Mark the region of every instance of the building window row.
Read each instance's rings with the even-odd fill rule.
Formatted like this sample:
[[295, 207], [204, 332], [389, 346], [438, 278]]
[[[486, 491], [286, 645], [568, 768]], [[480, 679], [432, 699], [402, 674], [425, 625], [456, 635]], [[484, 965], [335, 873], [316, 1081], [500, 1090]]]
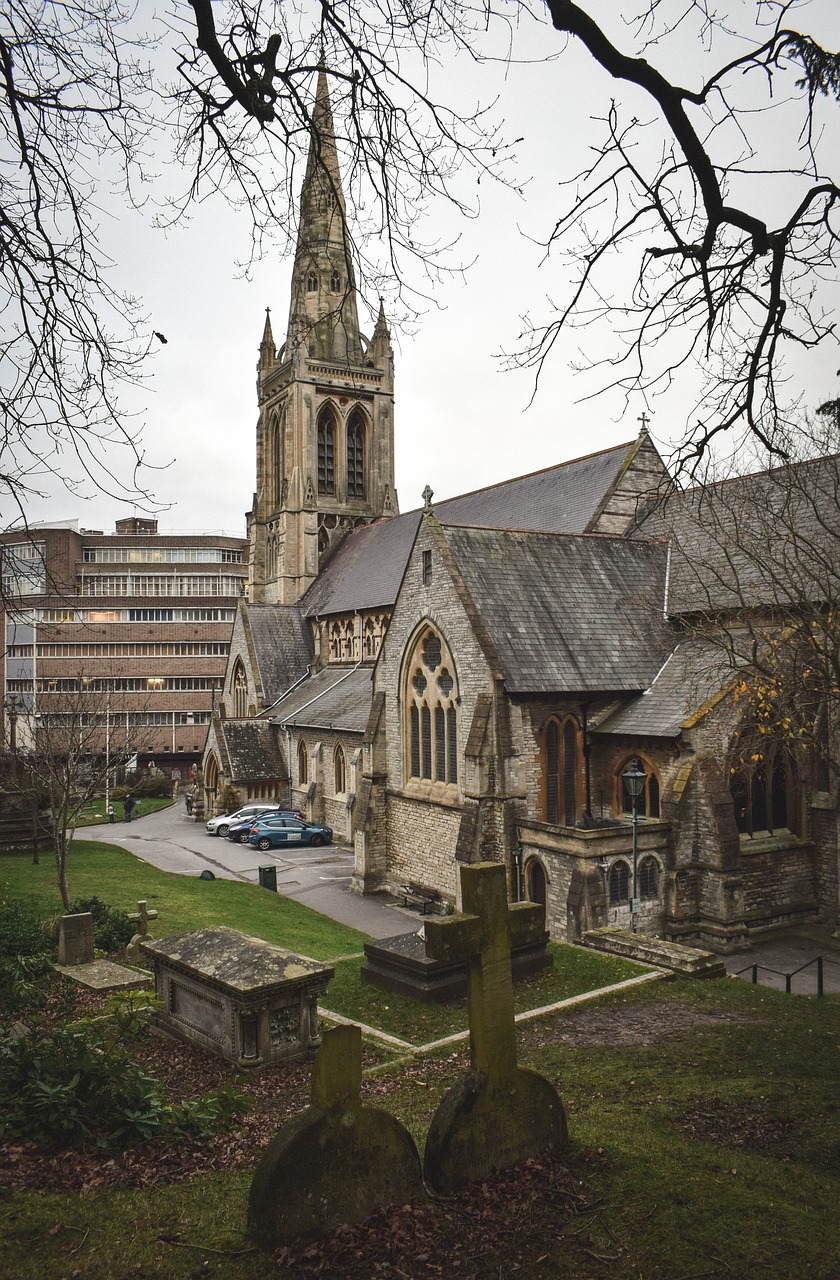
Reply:
[[783, 831], [798, 833], [800, 828], [799, 816], [800, 798], [798, 769], [791, 753], [781, 746], [763, 738], [761, 743], [748, 741], [739, 743], [738, 760], [730, 769], [730, 792], [732, 796], [736, 826], [739, 833], [746, 836], [773, 834]]
[[122, 709], [110, 713], [110, 717], [104, 712], [69, 713], [59, 712], [42, 713], [41, 722], [51, 727], [84, 727], [101, 725], [104, 729], [109, 722], [114, 733], [118, 734], [120, 726], [125, 726], [127, 731], [131, 726], [160, 727], [210, 725], [211, 715], [210, 710], [168, 711], [128, 711]]
[[[95, 694], [125, 692], [140, 692], [155, 693], [159, 692], [210, 691], [221, 688], [221, 678], [212, 676], [152, 676], [144, 677], [116, 676], [107, 678], [55, 677], [41, 676], [35, 682], [37, 691], [47, 693], [78, 693]], [[8, 679], [6, 686], [8, 692], [27, 693], [32, 691], [33, 680], [29, 679]]]
[[[121, 657], [193, 657], [210, 656], [227, 658], [229, 651], [229, 642], [145, 642], [107, 643], [46, 643], [37, 645], [37, 657], [42, 658], [69, 658], [82, 657], [102, 659]], [[8, 657], [32, 657], [32, 650], [30, 646], [14, 646], [6, 652]]]
[[225, 575], [104, 575], [83, 575], [81, 594], [95, 596], [238, 596], [244, 593], [244, 578]]
[[212, 547], [125, 547], [104, 546], [83, 548], [82, 558], [85, 563], [225, 563], [239, 564], [243, 563], [243, 551], [239, 549]]

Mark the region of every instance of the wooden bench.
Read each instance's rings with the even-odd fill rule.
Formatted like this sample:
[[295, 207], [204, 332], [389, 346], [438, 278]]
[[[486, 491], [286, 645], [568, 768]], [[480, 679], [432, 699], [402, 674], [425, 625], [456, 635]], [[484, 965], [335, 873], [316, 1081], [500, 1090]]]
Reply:
[[411, 882], [400, 887], [399, 895], [405, 908], [417, 908], [423, 916], [432, 910], [436, 910], [442, 906], [442, 899], [439, 892], [428, 888], [415, 882]]

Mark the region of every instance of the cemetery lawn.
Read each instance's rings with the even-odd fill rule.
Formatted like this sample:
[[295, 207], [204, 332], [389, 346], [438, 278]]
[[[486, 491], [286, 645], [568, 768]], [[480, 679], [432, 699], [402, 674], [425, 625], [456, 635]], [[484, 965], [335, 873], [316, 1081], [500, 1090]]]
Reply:
[[[71, 901], [96, 896], [115, 908], [131, 913], [141, 899], [160, 913], [149, 933], [159, 938], [201, 928], [227, 925], [319, 961], [361, 952], [367, 936], [331, 920], [294, 901], [244, 882], [218, 879], [212, 881], [160, 871], [121, 848], [94, 841], [74, 840], [67, 863]], [[34, 865], [29, 854], [2, 857], [0, 861], [0, 897], [16, 900], [36, 910], [46, 920], [62, 913], [52, 854], [42, 852], [40, 864]]]
[[[794, 997], [728, 980], [652, 982], [519, 1025], [519, 1058], [555, 1082], [566, 1105], [571, 1142], [564, 1157], [547, 1156], [467, 1189], [456, 1197], [382, 1211], [365, 1226], [340, 1229], [324, 1240], [285, 1249], [275, 1262], [252, 1250], [243, 1228], [254, 1160], [284, 1118], [306, 1102], [308, 1071], [300, 1064], [235, 1078], [239, 1087], [255, 1096], [255, 1109], [238, 1131], [209, 1141], [125, 1152], [47, 1153], [38, 1163], [35, 1188], [21, 1191], [15, 1177], [16, 1152], [7, 1148], [0, 1172], [5, 1195], [0, 1204], [3, 1274], [21, 1280], [192, 1280], [197, 1277], [257, 1280], [274, 1273], [291, 1280], [318, 1275], [343, 1280], [379, 1278], [483, 1280], [563, 1276], [565, 1280], [768, 1280], [837, 1280], [836, 1207], [840, 1200], [840, 1098], [836, 1089], [840, 1054], [840, 997]], [[402, 1118], [421, 1146], [429, 1120], [444, 1091], [465, 1069], [467, 1050], [459, 1045], [425, 1057], [389, 1056], [380, 1048], [366, 1050], [363, 1096]], [[148, 1066], [183, 1092], [208, 1088], [230, 1068], [196, 1050], [155, 1040], [147, 1044]]]

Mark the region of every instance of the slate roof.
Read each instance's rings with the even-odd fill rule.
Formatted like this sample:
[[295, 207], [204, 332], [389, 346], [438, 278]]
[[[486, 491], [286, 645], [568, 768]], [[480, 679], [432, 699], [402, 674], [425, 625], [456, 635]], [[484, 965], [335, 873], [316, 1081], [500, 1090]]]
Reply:
[[584, 457], [566, 462], [441, 502], [432, 502], [434, 514], [443, 523], [485, 527], [571, 533], [584, 533], [597, 514], [608, 491], [617, 479], [628, 454], [637, 442], [633, 441]]
[[276, 739], [276, 729], [268, 721], [250, 720], [223, 720], [217, 721], [216, 730], [225, 759], [225, 771], [231, 779], [244, 778], [288, 778], [287, 770]]
[[670, 613], [704, 612], [770, 605], [788, 606], [804, 599], [815, 601], [837, 600], [840, 589], [840, 458], [834, 456], [745, 476], [674, 493], [640, 524], [641, 537], [668, 537], [673, 545], [668, 600]]
[[502, 665], [506, 686], [511, 693], [578, 691], [638, 691], [649, 687], [674, 641], [662, 619], [666, 554], [662, 544], [595, 535], [578, 536], [446, 526], [443, 531], [482, 623]]
[[315, 581], [300, 599], [299, 607], [305, 616], [319, 616], [392, 606], [396, 599], [422, 514], [418, 511], [360, 527], [347, 535], [337, 548]]
[[327, 667], [306, 680], [271, 711], [272, 719], [284, 725], [362, 733], [366, 727], [370, 711], [373, 691], [371, 667]]
[[648, 690], [625, 704], [593, 729], [593, 733], [637, 736], [676, 737], [688, 722], [726, 690], [736, 673], [737, 664], [724, 646], [704, 637], [697, 637], [680, 643], [668, 657]]
[[[501, 529], [528, 529], [581, 534], [598, 514], [635, 441], [440, 502], [432, 502], [433, 512], [442, 523]], [[346, 536], [298, 604], [305, 616], [318, 616], [391, 606], [395, 602], [422, 514], [419, 510], [361, 527]]]
[[293, 683], [304, 675], [313, 658], [313, 640], [309, 626], [296, 606], [242, 604], [246, 624], [250, 629], [265, 700], [269, 705], [283, 694]]

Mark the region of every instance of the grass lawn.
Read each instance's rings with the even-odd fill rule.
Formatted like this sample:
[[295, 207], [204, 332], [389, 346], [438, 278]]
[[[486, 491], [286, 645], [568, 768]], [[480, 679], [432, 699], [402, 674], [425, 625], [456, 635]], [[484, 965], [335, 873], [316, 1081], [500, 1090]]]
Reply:
[[[373, 1258], [348, 1248], [328, 1274], [360, 1280], [375, 1276], [446, 1277], [481, 1280], [563, 1276], [565, 1280], [679, 1280], [736, 1277], [740, 1280], [837, 1280], [836, 1206], [840, 1199], [837, 1074], [840, 1039], [840, 998], [792, 997], [733, 981], [656, 983], [597, 1003], [599, 1024], [589, 1012], [550, 1016], [520, 1027], [520, 1058], [556, 1082], [567, 1107], [571, 1142], [568, 1158], [580, 1204], [574, 1217], [559, 1216], [547, 1188], [545, 1206], [509, 1199], [501, 1241], [496, 1218], [486, 1228], [494, 1243], [457, 1260], [386, 1237]], [[293, 1280], [315, 1274], [319, 1258], [276, 1269], [268, 1258], [251, 1251], [244, 1228], [250, 1169], [137, 1191], [92, 1191], [83, 1197], [12, 1194], [0, 1207], [0, 1230], [5, 1238], [4, 1274], [23, 1280], [110, 1279], [133, 1276], [178, 1280], [201, 1276], [253, 1280], [274, 1272]], [[464, 1057], [448, 1054], [379, 1068], [365, 1078], [376, 1103], [401, 1117], [421, 1140], [437, 1101], [463, 1068]], [[450, 1242], [469, 1225], [458, 1208], [443, 1200], [425, 1211], [424, 1230], [437, 1221]], [[595, 1043], [562, 1042], [560, 1035], [602, 1026]], [[639, 1019], [645, 1033], [628, 1040], [621, 1029]]]
[[[125, 850], [100, 842], [75, 840], [68, 858], [68, 880], [72, 900], [94, 896], [121, 910], [134, 911], [138, 900], [144, 899], [160, 913], [150, 931], [153, 936], [160, 937], [205, 927], [227, 925], [320, 961], [361, 952], [367, 936], [324, 917], [302, 905], [254, 885], [219, 879], [208, 881], [158, 870]], [[48, 919], [61, 913], [61, 902], [56, 883], [54, 863], [50, 854], [42, 854], [40, 864], [34, 865], [29, 855], [4, 856], [0, 862], [0, 896], [22, 901]]]
[[[104, 797], [99, 797], [90, 801], [83, 809], [80, 821], [80, 827], [94, 825], [101, 825], [109, 822], [109, 818], [106, 808]], [[135, 818], [143, 814], [149, 814], [168, 807], [172, 807], [176, 802], [169, 797], [141, 797], [134, 811]], [[123, 804], [119, 800], [112, 803], [114, 809], [116, 822], [122, 821], [124, 816]]]
[[[91, 1188], [85, 1195], [10, 1193], [0, 1203], [0, 1275], [22, 1280], [192, 1280], [196, 1277], [254, 1280], [274, 1271], [293, 1280], [320, 1273], [347, 1280], [402, 1276], [414, 1280], [499, 1280], [562, 1275], [567, 1280], [837, 1280], [836, 1206], [840, 1201], [840, 997], [793, 997], [728, 979], [704, 982], [677, 980], [624, 989], [578, 1009], [552, 1013], [519, 1025], [519, 1059], [554, 1081], [566, 1105], [571, 1139], [567, 1157], [577, 1206], [566, 1213], [569, 1192], [548, 1182], [536, 1200], [508, 1196], [502, 1212], [476, 1193], [468, 1209], [446, 1200], [399, 1213], [399, 1231], [391, 1223], [339, 1252], [325, 1271], [317, 1252], [280, 1267], [251, 1248], [244, 1229], [252, 1167], [232, 1168], [166, 1186], [166, 1177], [140, 1190]], [[165, 874], [110, 846], [81, 841], [73, 849], [70, 873], [74, 896], [94, 894], [127, 909], [143, 897], [160, 909], [155, 936], [214, 923], [230, 924], [317, 958], [333, 960], [362, 950], [363, 936], [254, 885]], [[377, 1048], [363, 1086], [370, 1101], [400, 1117], [422, 1148], [433, 1111], [468, 1062], [466, 1045], [423, 1057]], [[361, 984], [358, 961], [338, 960], [325, 1005], [419, 1045], [466, 1024], [464, 1006], [427, 1006]], [[578, 991], [611, 984], [640, 970], [626, 962], [573, 948], [555, 947], [555, 971], [517, 987], [518, 1006], [541, 1007]], [[52, 864], [15, 856], [0, 862], [0, 894], [30, 902], [45, 916], [58, 911]], [[416, 1247], [414, 1221], [425, 1243]]]

